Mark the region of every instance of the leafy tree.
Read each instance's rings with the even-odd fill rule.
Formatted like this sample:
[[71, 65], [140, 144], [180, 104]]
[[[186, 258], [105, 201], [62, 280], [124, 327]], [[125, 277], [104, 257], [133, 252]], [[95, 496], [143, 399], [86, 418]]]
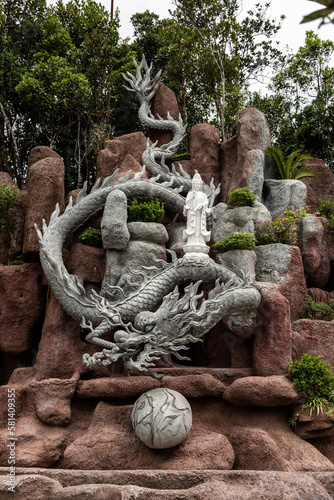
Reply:
[[[56, 5], [48, 7], [44, 0], [0, 0], [0, 164], [0, 169], [9, 172], [20, 186], [24, 184], [28, 153], [33, 146], [44, 144], [51, 146], [64, 158], [66, 168], [68, 189], [81, 185], [85, 179], [92, 180], [94, 176], [96, 155], [104, 140], [125, 132], [124, 115], [128, 120], [127, 132], [137, 128], [137, 121], [133, 112], [134, 105], [121, 85], [121, 72], [129, 69], [134, 53], [129, 45], [120, 41], [118, 32], [119, 24], [118, 12], [111, 23], [107, 10], [94, 0], [71, 0], [65, 5], [62, 0], [58, 0]], [[129, 102], [130, 111], [127, 116], [119, 103], [122, 96]]]
[[312, 156], [322, 158], [330, 168], [334, 169], [334, 70], [329, 64], [334, 51], [334, 42], [327, 40], [321, 40], [313, 31], [306, 32], [305, 44], [294, 54], [285, 55], [275, 69], [275, 73], [269, 86], [271, 93], [263, 96], [259, 93], [253, 94], [248, 101], [248, 105], [253, 105], [265, 113], [269, 121], [274, 145], [280, 144], [285, 155], [289, 155], [295, 150], [305, 147]]

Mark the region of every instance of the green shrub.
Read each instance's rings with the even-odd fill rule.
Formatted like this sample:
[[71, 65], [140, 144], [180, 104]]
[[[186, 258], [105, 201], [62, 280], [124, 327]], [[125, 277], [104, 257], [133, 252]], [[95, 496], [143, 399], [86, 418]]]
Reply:
[[320, 356], [313, 356], [306, 352], [300, 361], [289, 362], [289, 372], [285, 375], [293, 384], [301, 397], [304, 408], [310, 407], [310, 414], [314, 408], [322, 410], [323, 407], [330, 408], [334, 403], [334, 377], [331, 370], [333, 368]]
[[79, 241], [83, 244], [102, 248], [103, 244], [102, 243], [101, 229], [88, 228], [82, 232], [79, 237]]
[[302, 150], [297, 150], [292, 153], [286, 160], [284, 157], [282, 151], [279, 147], [268, 147], [265, 151], [266, 154], [272, 157], [276, 165], [278, 171], [280, 175], [281, 179], [294, 179], [296, 180], [305, 177], [315, 177], [314, 172], [304, 167], [303, 162], [307, 159], [312, 157], [308, 154], [302, 154]]
[[327, 200], [323, 202], [322, 203], [319, 207], [318, 211], [320, 216], [327, 218], [329, 220], [333, 218], [334, 216], [334, 202], [330, 200]]
[[334, 320], [334, 299], [329, 299], [328, 304], [323, 302], [316, 302], [309, 296], [307, 296], [303, 306], [305, 313], [304, 317], [312, 319], [317, 319], [321, 320], [330, 321]]
[[231, 250], [255, 250], [255, 245], [254, 236], [250, 234], [246, 233], [232, 233], [226, 238], [222, 241], [216, 242], [212, 247], [214, 251], [218, 253], [222, 253], [227, 252]]
[[[304, 207], [299, 210], [288, 210], [286, 211], [274, 221], [259, 221], [255, 227], [255, 245], [265, 245], [274, 243], [291, 244], [291, 237], [294, 231], [294, 227], [296, 219], [309, 216], [317, 216], [317, 212], [310, 213], [312, 206], [310, 205], [304, 209]], [[296, 242], [293, 242], [294, 245]]]
[[175, 154], [171, 159], [172, 162], [180, 162], [184, 160], [190, 160], [190, 157], [191, 159], [190, 153], [186, 152], [183, 153]]
[[253, 206], [254, 201], [256, 200], [256, 196], [255, 194], [251, 192], [249, 188], [240, 188], [231, 192], [228, 199], [228, 204], [232, 206]]
[[15, 202], [19, 198], [20, 194], [19, 189], [14, 185], [9, 186], [5, 185], [0, 185], [0, 231], [5, 233], [9, 233], [13, 225], [15, 216], [17, 212], [17, 206]]
[[128, 222], [142, 221], [143, 222], [160, 222], [164, 215], [164, 204], [161, 202], [152, 200], [147, 202], [138, 203], [138, 202], [135, 198], [129, 206], [128, 204]]

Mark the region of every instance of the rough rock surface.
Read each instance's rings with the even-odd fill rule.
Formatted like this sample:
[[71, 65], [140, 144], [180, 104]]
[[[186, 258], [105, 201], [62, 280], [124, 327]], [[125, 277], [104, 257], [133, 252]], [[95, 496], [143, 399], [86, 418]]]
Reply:
[[[64, 429], [57, 427], [51, 427], [39, 421], [34, 415], [23, 417], [17, 420], [15, 428], [15, 435], [17, 439], [15, 450], [16, 467], [51, 467], [61, 458], [65, 442]], [[6, 440], [9, 432], [5, 429], [0, 431], [0, 464], [6, 464], [8, 457], [8, 448], [6, 448]]]
[[224, 391], [223, 398], [233, 404], [239, 406], [284, 406], [292, 403], [298, 401], [299, 397], [291, 382], [283, 376], [269, 376], [267, 377], [247, 377], [236, 380]]
[[334, 183], [333, 174], [329, 168], [325, 165], [324, 161], [320, 159], [311, 158], [305, 161], [305, 167], [311, 170], [315, 173], [315, 177], [313, 178], [306, 177], [300, 180], [307, 186], [307, 196], [306, 205], [312, 205], [312, 208], [317, 209], [322, 202], [330, 199], [334, 199]]
[[311, 413], [309, 408], [303, 408], [300, 406], [294, 407], [293, 416], [296, 421], [296, 425], [294, 429], [295, 433], [300, 437], [304, 439], [310, 439], [334, 436], [334, 415], [329, 412], [328, 414], [329, 408], [324, 407], [323, 410], [318, 413], [316, 410]]
[[251, 187], [259, 197], [262, 191], [262, 184], [265, 173], [265, 161], [264, 152], [267, 147], [271, 145], [271, 138], [268, 123], [263, 113], [254, 108], [247, 108], [241, 111], [237, 125], [237, 130], [236, 139], [232, 138], [228, 141], [222, 143], [221, 147], [222, 151], [220, 167], [221, 171], [221, 179], [222, 183], [221, 200], [227, 202], [228, 196], [232, 191], [240, 187]]
[[293, 359], [300, 360], [303, 354], [307, 352], [314, 356], [320, 355], [329, 363], [334, 367], [334, 323], [320, 320], [300, 319], [292, 323], [293, 345]]
[[257, 283], [257, 287], [262, 297], [258, 310], [258, 318], [259, 324], [257, 332], [254, 339], [253, 350], [253, 366], [254, 374], [259, 376], [284, 375], [287, 371], [288, 363], [291, 358], [291, 333], [290, 310], [290, 305], [288, 301], [279, 290], [277, 285], [269, 283]]
[[[161, 82], [158, 90], [151, 102], [151, 112], [157, 119], [160, 115], [163, 119], [167, 119], [168, 113], [175, 120], [179, 120], [179, 109], [176, 97], [174, 92], [162, 83]], [[174, 135], [170, 131], [161, 129], [148, 129], [148, 136], [152, 142], [158, 141], [157, 145], [158, 147], [171, 141]]]
[[130, 234], [127, 227], [127, 199], [126, 194], [119, 190], [115, 190], [108, 195], [103, 212], [103, 217], [101, 223], [101, 232], [104, 249], [115, 249], [122, 250], [126, 248], [130, 238]]
[[297, 218], [298, 237], [303, 259], [303, 263], [307, 282], [309, 287], [325, 288], [330, 276], [331, 268], [329, 249], [331, 243], [330, 236], [330, 231], [324, 218], [310, 217]]
[[[80, 325], [64, 311], [55, 297], [52, 292], [50, 292], [43, 329], [36, 360], [36, 376], [37, 380], [41, 380], [51, 378], [70, 379], [75, 372], [80, 373], [91, 372], [83, 365], [82, 358], [83, 354], [88, 353], [91, 355], [100, 349], [82, 341], [80, 337], [81, 331]], [[106, 370], [98, 372], [100, 376], [110, 373]]]
[[201, 469], [205, 468], [224, 469], [231, 469], [234, 461], [234, 454], [230, 444], [225, 436], [212, 432], [196, 432], [192, 429], [186, 441], [177, 447], [159, 451], [148, 448], [138, 440], [132, 428], [130, 416], [132, 407], [128, 406], [116, 407], [101, 401], [97, 406], [87, 433], [76, 440], [66, 448], [61, 466], [67, 468], [81, 469], [86, 468], [89, 462], [90, 468], [105, 469], [151, 469]]
[[292, 320], [298, 319], [303, 310], [302, 305], [304, 303], [307, 291], [302, 258], [300, 250], [298, 247], [287, 245], [276, 243], [278, 244], [263, 245], [257, 246], [255, 250], [256, 256], [256, 280], [260, 282], [271, 282], [279, 285], [281, 293], [289, 300]]
[[249, 274], [255, 277], [256, 254], [254, 251], [246, 250], [231, 250], [221, 254], [217, 254], [216, 259], [217, 262], [225, 266], [233, 271], [237, 270], [235, 269], [242, 270], [245, 274]]
[[[128, 170], [129, 163], [131, 163], [131, 168], [133, 173], [142, 171], [141, 160], [142, 155], [146, 148], [147, 139], [141, 131], [121, 136], [116, 139], [105, 141], [104, 148], [98, 153], [97, 160], [97, 172], [96, 177], [102, 179], [112, 174], [118, 167], [121, 171], [119, 175], [125, 175]], [[133, 158], [126, 158], [128, 154]]]
[[[64, 164], [60, 157], [54, 155], [49, 157], [45, 157], [33, 164], [28, 168], [26, 189], [28, 190], [28, 199], [25, 226], [25, 232], [23, 249], [23, 253], [28, 256], [37, 256], [39, 252], [39, 244], [34, 224], [41, 228], [43, 218], [48, 224], [50, 216], [54, 210], [57, 203], [59, 203], [61, 212], [64, 208], [64, 200], [65, 196], [64, 189]], [[53, 153], [51, 149], [49, 154]]]
[[42, 320], [45, 308], [44, 290], [42, 284], [42, 277], [43, 273], [40, 265], [36, 263], [25, 263], [27, 264], [12, 266], [0, 266], [0, 297], [6, 297], [6, 300], [1, 300], [0, 317], [1, 324], [0, 345], [0, 350], [6, 353], [21, 353], [33, 348], [40, 332]]
[[11, 176], [6, 172], [1, 171], [0, 174], [0, 186], [7, 185], [5, 186], [10, 186], [13, 184], [13, 180]]
[[71, 248], [68, 266], [69, 273], [76, 275], [86, 281], [94, 283], [102, 283], [106, 268], [106, 251], [102, 248], [93, 247], [79, 243], [75, 243]]
[[212, 213], [212, 237], [215, 242], [224, 240], [228, 236], [233, 233], [239, 232], [243, 232], [251, 234], [254, 234], [254, 225], [251, 213], [251, 207], [237, 207], [233, 208], [226, 204], [220, 203], [213, 208]]
[[[18, 468], [16, 477], [18, 482], [15, 492], [15, 499], [20, 500], [44, 500], [48, 498], [55, 500], [117, 500], [135, 498], [140, 500], [215, 500], [222, 498], [229, 500], [278, 500], [283, 499], [288, 500], [307, 499], [311, 496], [318, 499], [329, 499], [333, 496], [332, 472], [315, 473], [297, 472], [241, 471], [127, 471], [90, 471], [52, 470], [33, 468], [28, 469]], [[6, 484], [8, 470], [0, 469], [0, 493], [2, 500], [10, 500], [14, 497]]]
[[298, 180], [281, 180], [269, 179], [264, 182], [264, 203], [265, 205], [271, 213], [273, 220], [287, 210], [298, 210], [306, 205], [307, 194], [307, 190], [304, 184]]
[[36, 382], [31, 385], [35, 397], [36, 413], [40, 421], [51, 426], [63, 426], [68, 424], [71, 419], [71, 400], [78, 384], [78, 376], [69, 380], [53, 379], [48, 379]]
[[192, 177], [197, 170], [206, 184], [210, 185], [211, 179], [212, 177], [216, 186], [220, 182], [219, 173], [219, 157], [220, 143], [219, 132], [217, 128], [208, 124], [197, 124], [192, 127], [190, 135], [190, 143], [191, 169], [186, 170]]
[[37, 146], [32, 149], [29, 155], [28, 160], [28, 167], [29, 169], [32, 165], [45, 158], [60, 158], [59, 154], [50, 148], [46, 146]]

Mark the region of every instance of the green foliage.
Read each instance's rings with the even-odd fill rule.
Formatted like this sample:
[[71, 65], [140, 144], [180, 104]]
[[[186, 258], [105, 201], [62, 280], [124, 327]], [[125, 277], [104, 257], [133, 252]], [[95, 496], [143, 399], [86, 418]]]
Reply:
[[256, 200], [256, 196], [255, 194], [251, 192], [249, 188], [239, 188], [230, 193], [228, 200], [228, 204], [232, 206], [253, 206], [253, 204]]
[[307, 150], [313, 157], [322, 159], [334, 172], [334, 69], [331, 62], [334, 51], [334, 42], [330, 40], [321, 40], [319, 36], [312, 31], [307, 31], [305, 38], [305, 42], [295, 54], [290, 51], [281, 54], [280, 62], [275, 66], [274, 74], [268, 86], [270, 93], [264, 96], [258, 92], [252, 94], [247, 103], [248, 106], [253, 106], [264, 112], [269, 122], [273, 145], [280, 145], [285, 157], [307, 144]]
[[183, 153], [177, 154], [172, 157], [171, 160], [173, 162], [180, 162], [184, 160], [190, 160], [190, 153], [185, 152]]
[[330, 321], [334, 320], [334, 299], [329, 299], [328, 304], [323, 302], [316, 302], [309, 296], [307, 296], [303, 306], [305, 313], [306, 318], [323, 320]]
[[102, 238], [100, 229], [88, 228], [87, 229], [83, 231], [80, 235], [78, 239], [82, 244], [101, 248], [103, 247]]
[[128, 207], [128, 222], [142, 221], [143, 222], [160, 222], [164, 215], [164, 204], [161, 202], [152, 200], [147, 202], [138, 203], [138, 202], [135, 198]]
[[317, 212], [310, 213], [312, 206], [310, 205], [304, 209], [304, 207], [299, 210], [288, 210], [286, 211], [274, 221], [259, 221], [255, 227], [255, 239], [256, 245], [264, 245], [277, 243], [288, 244], [297, 244], [291, 241], [296, 219], [308, 216], [317, 216]]
[[320, 216], [327, 218], [328, 220], [333, 218], [334, 216], [334, 202], [330, 200], [327, 200], [322, 202], [318, 209]]
[[222, 241], [217, 242], [211, 246], [215, 252], [222, 253], [227, 252], [231, 250], [254, 250], [255, 248], [254, 240], [254, 236], [248, 233], [244, 233], [240, 232], [241, 233], [232, 233], [226, 238]]
[[310, 158], [311, 156], [307, 154], [301, 154], [301, 150], [297, 150], [290, 154], [288, 158], [285, 160], [281, 149], [277, 147], [268, 147], [265, 152], [274, 159], [277, 168], [280, 175], [281, 179], [293, 179], [297, 180], [304, 177], [314, 177], [315, 175], [312, 171], [302, 166], [304, 160]]
[[326, 24], [326, 20], [330, 23], [334, 23], [334, 18], [329, 16], [334, 12], [334, 8], [333, 1], [331, 0], [310, 0], [312, 1], [316, 1], [316, 2], [324, 7], [313, 12], [303, 17], [301, 23], [305, 23], [310, 22], [317, 19], [321, 19], [321, 21], [319, 25], [319, 29], [323, 24]]
[[289, 362], [289, 372], [285, 375], [293, 384], [300, 395], [301, 396], [304, 408], [309, 407], [311, 414], [313, 409], [322, 410], [323, 407], [331, 407], [334, 403], [334, 377], [332, 373], [332, 368], [327, 362], [323, 360], [321, 356], [313, 356], [306, 352], [300, 361]]
[[4, 233], [9, 233], [12, 227], [17, 210], [16, 200], [19, 198], [20, 194], [19, 189], [13, 185], [9, 186], [5, 185], [0, 185], [0, 231]]

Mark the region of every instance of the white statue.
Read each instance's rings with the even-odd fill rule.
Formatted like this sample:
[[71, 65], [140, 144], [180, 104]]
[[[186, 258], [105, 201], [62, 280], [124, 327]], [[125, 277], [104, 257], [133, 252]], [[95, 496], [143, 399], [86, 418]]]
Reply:
[[209, 248], [206, 244], [210, 239], [211, 232], [206, 229], [206, 219], [212, 210], [208, 206], [208, 199], [206, 195], [202, 190], [203, 182], [199, 173], [197, 171], [193, 178], [192, 185], [192, 189], [187, 196], [183, 214], [187, 217], [187, 227], [183, 233], [183, 239], [185, 240], [185, 244], [183, 248], [185, 253], [207, 254], [209, 252]]

